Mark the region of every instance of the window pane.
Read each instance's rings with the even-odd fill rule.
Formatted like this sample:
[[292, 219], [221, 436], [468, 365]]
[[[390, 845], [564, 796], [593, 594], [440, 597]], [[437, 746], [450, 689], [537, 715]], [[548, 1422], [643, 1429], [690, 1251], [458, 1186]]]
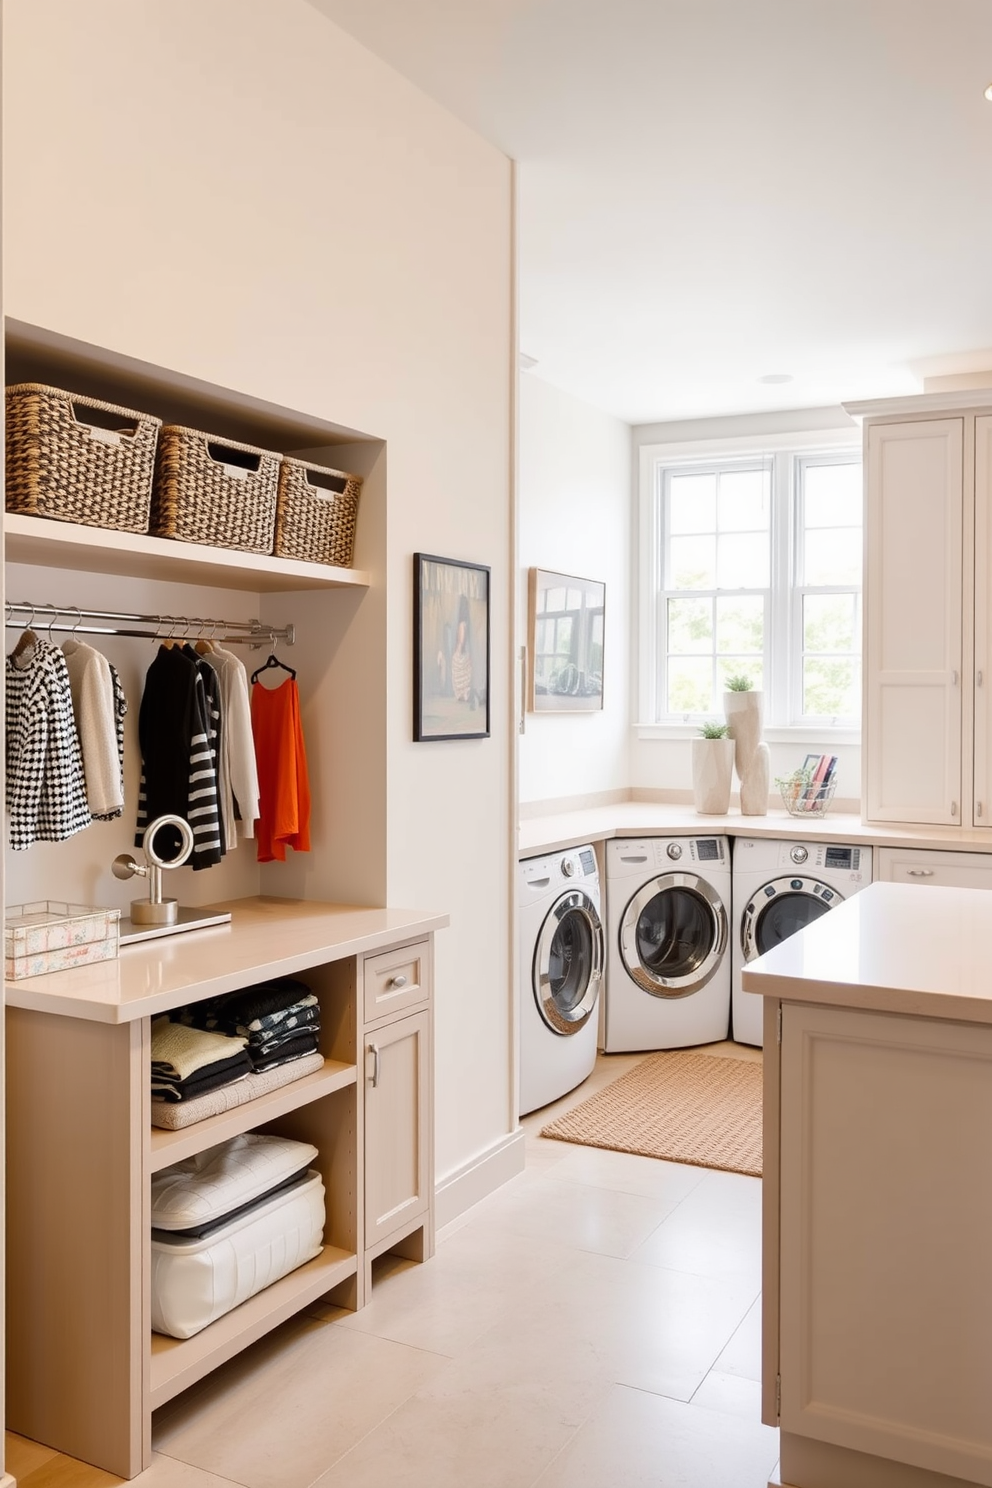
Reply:
[[682, 599], [668, 601], [668, 628], [667, 651], [674, 654], [699, 653], [713, 654], [713, 630], [712, 599]]
[[751, 679], [753, 690], [761, 690], [763, 686], [763, 658], [750, 655], [721, 655], [718, 659], [718, 685], [721, 691], [725, 690], [728, 678], [744, 675]]
[[803, 712], [807, 715], [830, 717], [856, 717], [860, 711], [860, 665], [856, 658], [814, 658], [805, 659], [803, 673]]
[[862, 536], [860, 528], [846, 527], [842, 528], [829, 528], [807, 531], [804, 540], [804, 581], [807, 586], [826, 585], [860, 585], [862, 574]]
[[563, 585], [553, 587], [549, 587], [545, 592], [546, 597], [545, 608], [548, 613], [562, 613], [567, 607], [567, 588]]
[[767, 588], [769, 581], [769, 539], [767, 533], [736, 533], [720, 536], [717, 543], [717, 588]]
[[764, 647], [764, 599], [759, 596], [737, 596], [717, 599], [717, 650], [722, 655], [751, 653], [761, 659]]
[[669, 544], [669, 589], [711, 589], [715, 587], [716, 571], [716, 539], [712, 536], [673, 538]]
[[716, 524], [716, 475], [711, 473], [696, 475], [676, 475], [671, 477], [669, 488], [669, 530], [671, 534], [714, 532]]
[[709, 713], [715, 711], [712, 680], [712, 664], [710, 658], [670, 658], [668, 669], [668, 711], [672, 713]]
[[766, 531], [769, 525], [770, 497], [770, 473], [766, 470], [759, 470], [724, 472], [719, 478], [718, 523], [720, 531]]
[[861, 649], [856, 596], [852, 594], [834, 595], [805, 595], [803, 602], [803, 647], [806, 652], [851, 652]]
[[804, 470], [804, 523], [806, 528], [845, 526], [861, 526], [863, 506], [862, 467], [860, 462], [846, 464], [805, 465]]

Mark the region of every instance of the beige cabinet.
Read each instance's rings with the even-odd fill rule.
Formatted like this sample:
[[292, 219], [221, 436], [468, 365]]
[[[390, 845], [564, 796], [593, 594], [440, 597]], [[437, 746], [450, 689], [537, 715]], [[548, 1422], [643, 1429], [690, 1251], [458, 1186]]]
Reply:
[[[992, 1172], [988, 1139], [992, 1126], [992, 1027], [860, 1010], [784, 1002], [780, 1045], [766, 1043], [766, 1089], [773, 1114], [765, 1178], [766, 1265], [764, 1315], [766, 1384], [780, 1378], [781, 1482], [798, 1485], [927, 1488], [948, 1483], [992, 1485], [992, 1422], [988, 1402], [992, 1349], [992, 1288], [989, 1284], [988, 1237], [992, 1230]], [[765, 1420], [774, 1421], [774, 1402], [766, 1391]]]
[[875, 854], [876, 870], [875, 877], [882, 881], [957, 888], [992, 889], [992, 853], [946, 851], [908, 848], [877, 848]]
[[933, 396], [880, 405], [852, 405], [851, 411], [865, 413], [866, 548], [864, 614], [863, 808], [867, 821], [992, 828], [992, 407], [970, 406], [961, 394], [950, 408]]
[[[364, 1250], [367, 1288], [371, 1286], [373, 1260], [390, 1249], [422, 1261], [434, 1252], [434, 1240], [431, 1197], [433, 1188], [432, 1014], [432, 942], [427, 938], [363, 960], [362, 976], [364, 992]], [[413, 1232], [409, 1246], [402, 1239]]]

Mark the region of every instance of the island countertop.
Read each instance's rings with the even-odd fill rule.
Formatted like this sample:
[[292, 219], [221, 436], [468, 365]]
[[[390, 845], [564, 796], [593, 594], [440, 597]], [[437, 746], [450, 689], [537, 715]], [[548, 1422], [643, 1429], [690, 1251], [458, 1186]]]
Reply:
[[295, 975], [317, 965], [402, 944], [448, 925], [448, 915], [412, 910], [347, 906], [262, 896], [202, 907], [204, 914], [230, 910], [232, 922], [122, 947], [118, 958], [5, 983], [6, 1005], [106, 1023], [120, 1024], [168, 1010], [185, 1001], [219, 995], [271, 977]]
[[992, 891], [877, 882], [872, 884], [750, 964], [743, 972], [744, 990], [779, 999], [992, 1025]]

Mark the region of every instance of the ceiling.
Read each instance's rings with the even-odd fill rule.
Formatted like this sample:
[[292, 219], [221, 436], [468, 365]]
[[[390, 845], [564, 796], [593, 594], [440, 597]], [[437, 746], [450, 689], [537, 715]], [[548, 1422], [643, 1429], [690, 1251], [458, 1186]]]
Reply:
[[630, 423], [831, 404], [848, 399], [921, 391], [924, 377], [992, 368], [992, 104], [982, 94], [992, 79], [992, 4], [987, 0], [311, 0], [312, 4], [518, 162], [521, 350], [536, 361], [535, 374]]

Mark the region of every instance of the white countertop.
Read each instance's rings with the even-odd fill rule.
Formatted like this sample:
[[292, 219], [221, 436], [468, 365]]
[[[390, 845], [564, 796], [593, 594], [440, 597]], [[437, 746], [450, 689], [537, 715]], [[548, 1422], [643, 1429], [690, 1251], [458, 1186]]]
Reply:
[[901, 847], [913, 847], [955, 851], [992, 852], [992, 829], [865, 824], [858, 815], [829, 812], [821, 818], [797, 818], [778, 808], [763, 816], [743, 816], [738, 809], [723, 816], [699, 815], [690, 805], [644, 801], [626, 801], [614, 804], [523, 819], [518, 828], [518, 858], [523, 858], [617, 837], [657, 835], [686, 836], [728, 835]]
[[226, 993], [272, 977], [296, 975], [319, 964], [396, 945], [448, 926], [448, 916], [411, 910], [343, 906], [276, 898], [259, 897], [203, 907], [204, 914], [231, 910], [231, 923], [125, 946], [116, 959], [5, 983], [5, 1002], [10, 1006], [117, 1024], [166, 1011], [187, 1002]]
[[742, 973], [745, 990], [780, 999], [988, 1024], [992, 1024], [992, 891], [889, 883], [874, 883], [750, 964]]

